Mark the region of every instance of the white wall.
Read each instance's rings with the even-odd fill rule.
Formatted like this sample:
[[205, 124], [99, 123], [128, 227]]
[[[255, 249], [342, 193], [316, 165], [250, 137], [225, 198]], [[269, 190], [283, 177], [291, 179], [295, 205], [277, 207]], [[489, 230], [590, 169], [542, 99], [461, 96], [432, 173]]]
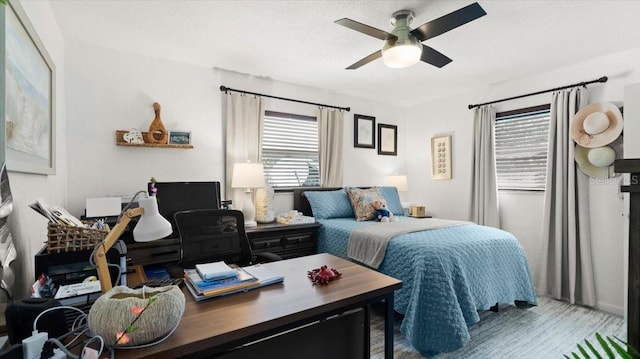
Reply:
[[[353, 113], [362, 113], [376, 116], [379, 122], [402, 125], [401, 109], [324, 91], [253, 76], [177, 63], [152, 57], [142, 56], [71, 42], [67, 47], [68, 88], [69, 144], [69, 172], [69, 208], [72, 213], [83, 213], [85, 198], [110, 195], [131, 194], [140, 189], [144, 189], [149, 178], [153, 176], [160, 181], [203, 180], [219, 180], [224, 184], [224, 122], [226, 101], [219, 85], [245, 90], [352, 108], [345, 116], [344, 154], [345, 160], [345, 184], [381, 184], [385, 175], [398, 171], [404, 171], [404, 146], [399, 146], [399, 156], [378, 156], [376, 150], [353, 149]], [[147, 129], [154, 117], [151, 105], [155, 100], [163, 106], [161, 116], [166, 128], [192, 131], [193, 150], [119, 147], [115, 146], [115, 129]], [[316, 106], [265, 98], [265, 109], [316, 116]], [[289, 210], [291, 198], [280, 205], [282, 210]]]
[[[223, 179], [224, 165], [221, 153], [223, 149], [222, 124], [220, 112], [220, 97], [216, 87], [219, 77], [212, 69], [177, 63], [152, 57], [145, 57], [69, 42], [66, 49], [67, 71], [68, 156], [69, 180], [68, 210], [80, 216], [84, 211], [86, 198], [125, 195], [131, 195], [140, 190], [146, 190], [146, 184], [153, 175], [158, 181], [211, 180]], [[136, 128], [146, 132], [155, 116], [152, 105], [155, 101], [161, 105], [161, 119], [168, 130], [191, 131], [193, 149], [156, 148], [115, 146], [115, 131]]]
[[[640, 80], [640, 48], [607, 56], [529, 77], [492, 85], [483, 90], [419, 105], [408, 109], [406, 146], [419, 150], [407, 163], [411, 183], [419, 182], [418, 186], [411, 185], [408, 192], [413, 201], [426, 204], [429, 211], [438, 216], [468, 219], [470, 184], [471, 145], [473, 126], [473, 111], [466, 109], [469, 103], [479, 103], [598, 78], [603, 75], [609, 76], [609, 83], [589, 86], [589, 102], [607, 101], [622, 105], [625, 85], [636, 83]], [[618, 178], [607, 181], [592, 181], [590, 188], [591, 204], [590, 202], [593, 262], [599, 308], [618, 314], [624, 313], [624, 273], [623, 258], [627, 255], [624, 243], [624, 204], [619, 193]], [[501, 207], [501, 219], [506, 230], [517, 234], [526, 251], [535, 278], [538, 274], [540, 227], [535, 225], [541, 215], [543, 201], [540, 194], [526, 194], [514, 192], [500, 193]], [[453, 150], [454, 170], [452, 181], [430, 180], [430, 154], [428, 147], [430, 137], [448, 132], [454, 133]], [[497, 112], [549, 103], [550, 93], [501, 103], [495, 105]], [[640, 134], [627, 128], [625, 132], [625, 145], [632, 139], [637, 142]]]
[[65, 85], [64, 42], [49, 3], [37, 3], [24, 1], [21, 4], [56, 67], [56, 84], [55, 88], [57, 97], [56, 116], [56, 149], [57, 155], [56, 168], [56, 174], [49, 176], [9, 172], [9, 179], [13, 197], [14, 210], [9, 219], [10, 228], [17, 251], [17, 258], [11, 265], [16, 277], [14, 292], [15, 300], [30, 296], [29, 288], [34, 281], [33, 264], [34, 255], [42, 248], [46, 239], [47, 221], [27, 206], [38, 198], [42, 197], [50, 203], [66, 206], [67, 192], [66, 184], [67, 174], [66, 147], [67, 137], [66, 132]]

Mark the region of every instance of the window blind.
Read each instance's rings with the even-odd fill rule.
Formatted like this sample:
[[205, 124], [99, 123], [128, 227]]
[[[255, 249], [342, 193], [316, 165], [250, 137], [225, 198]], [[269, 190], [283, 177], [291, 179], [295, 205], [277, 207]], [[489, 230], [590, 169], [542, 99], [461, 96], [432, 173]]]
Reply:
[[266, 111], [264, 118], [262, 140], [262, 162], [265, 169], [265, 174], [269, 183], [273, 188], [319, 186], [320, 182], [318, 146], [318, 134], [317, 119], [312, 117]]
[[547, 158], [547, 152], [549, 128], [549, 109], [504, 116], [496, 117], [495, 132], [495, 141], [497, 180], [498, 189], [539, 190], [545, 190]]

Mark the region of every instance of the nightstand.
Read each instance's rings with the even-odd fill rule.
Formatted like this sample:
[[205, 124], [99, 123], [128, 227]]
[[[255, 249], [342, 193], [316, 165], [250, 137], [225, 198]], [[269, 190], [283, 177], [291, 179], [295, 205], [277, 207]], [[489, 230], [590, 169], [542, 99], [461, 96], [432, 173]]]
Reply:
[[317, 253], [317, 234], [320, 223], [315, 223], [286, 225], [275, 223], [270, 223], [266, 224], [260, 224], [256, 227], [250, 228], [246, 228], [247, 235], [251, 243], [252, 251], [256, 253], [263, 252], [270, 252], [278, 255], [285, 259], [309, 255]]

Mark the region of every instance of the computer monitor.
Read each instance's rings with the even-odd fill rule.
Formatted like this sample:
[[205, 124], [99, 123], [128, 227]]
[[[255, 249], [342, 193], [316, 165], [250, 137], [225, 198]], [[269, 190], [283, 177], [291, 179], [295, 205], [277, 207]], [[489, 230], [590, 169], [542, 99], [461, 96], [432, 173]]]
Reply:
[[[155, 195], [158, 199], [158, 207], [160, 214], [168, 220], [172, 225], [175, 235], [176, 231], [176, 227], [173, 215], [179, 211], [197, 209], [219, 209], [221, 204], [220, 186], [220, 182], [156, 182], [155, 187], [157, 190]], [[151, 186], [152, 182], [148, 182], [148, 188], [149, 194], [152, 195]]]

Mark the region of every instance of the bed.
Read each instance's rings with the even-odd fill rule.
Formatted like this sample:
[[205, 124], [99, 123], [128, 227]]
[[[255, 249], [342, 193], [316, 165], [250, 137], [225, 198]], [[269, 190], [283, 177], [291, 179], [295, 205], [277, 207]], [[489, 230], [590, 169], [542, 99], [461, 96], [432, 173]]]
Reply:
[[[487, 310], [499, 303], [521, 303], [536, 304], [536, 298], [527, 261], [522, 247], [514, 236], [504, 231], [467, 222], [423, 231], [400, 234], [389, 241], [381, 263], [376, 269], [383, 273], [403, 281], [403, 287], [394, 295], [394, 310], [403, 315], [400, 331], [422, 355], [427, 356], [442, 352], [452, 352], [464, 346], [470, 339], [468, 328], [479, 321], [478, 310]], [[348, 189], [323, 188], [319, 190], [294, 190], [294, 207], [308, 215], [314, 215], [321, 225], [318, 238], [318, 251], [349, 259], [347, 249], [352, 232], [371, 226], [384, 226], [390, 224], [355, 219], [353, 206], [347, 193]], [[400, 224], [410, 221], [429, 221], [429, 219], [417, 219], [404, 216], [397, 192], [393, 187], [375, 187], [387, 203], [388, 208]]]

